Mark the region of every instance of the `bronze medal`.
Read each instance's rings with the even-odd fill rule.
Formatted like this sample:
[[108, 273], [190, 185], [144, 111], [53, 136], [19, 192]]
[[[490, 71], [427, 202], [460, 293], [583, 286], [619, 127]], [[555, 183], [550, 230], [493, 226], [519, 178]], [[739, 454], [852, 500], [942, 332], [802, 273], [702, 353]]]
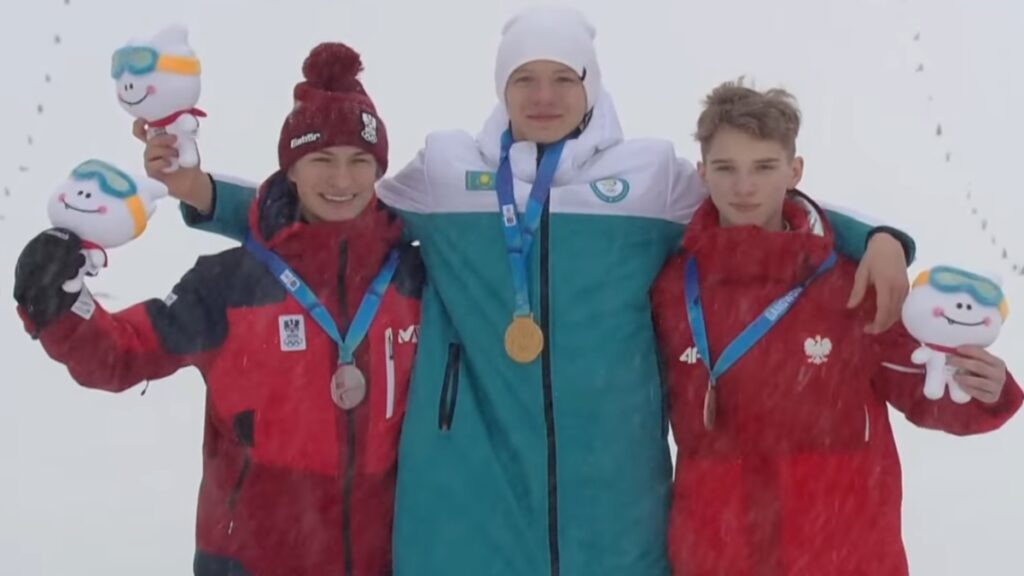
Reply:
[[519, 363], [529, 363], [535, 360], [543, 350], [544, 344], [544, 334], [531, 316], [516, 316], [507, 329], [505, 335], [505, 346], [507, 354], [515, 361]]
[[367, 389], [365, 377], [359, 369], [353, 364], [345, 364], [338, 367], [331, 381], [331, 392], [332, 398], [336, 405], [345, 410], [351, 410], [360, 404], [365, 398]]

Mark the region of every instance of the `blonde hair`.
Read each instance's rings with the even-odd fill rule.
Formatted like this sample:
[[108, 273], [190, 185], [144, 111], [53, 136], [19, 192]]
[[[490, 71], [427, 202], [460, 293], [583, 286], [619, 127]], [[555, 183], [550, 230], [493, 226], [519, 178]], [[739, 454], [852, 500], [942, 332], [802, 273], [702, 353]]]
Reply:
[[791, 157], [795, 156], [795, 142], [801, 125], [801, 114], [795, 97], [784, 89], [777, 88], [761, 91], [745, 86], [743, 76], [736, 81], [725, 82], [716, 87], [705, 99], [704, 108], [698, 120], [695, 138], [700, 142], [702, 155], [706, 155], [713, 138], [722, 127], [730, 127], [758, 139], [777, 141], [784, 146]]

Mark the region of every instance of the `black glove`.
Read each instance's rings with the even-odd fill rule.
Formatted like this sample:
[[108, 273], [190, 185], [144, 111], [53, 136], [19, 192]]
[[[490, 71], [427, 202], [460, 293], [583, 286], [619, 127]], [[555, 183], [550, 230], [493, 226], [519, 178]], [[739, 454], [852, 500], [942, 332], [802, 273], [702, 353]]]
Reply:
[[61, 288], [65, 281], [76, 278], [85, 261], [80, 238], [66, 229], [52, 228], [41, 233], [31, 240], [22, 251], [16, 265], [14, 289], [14, 298], [39, 331], [71, 308], [79, 297], [79, 293], [68, 293]]

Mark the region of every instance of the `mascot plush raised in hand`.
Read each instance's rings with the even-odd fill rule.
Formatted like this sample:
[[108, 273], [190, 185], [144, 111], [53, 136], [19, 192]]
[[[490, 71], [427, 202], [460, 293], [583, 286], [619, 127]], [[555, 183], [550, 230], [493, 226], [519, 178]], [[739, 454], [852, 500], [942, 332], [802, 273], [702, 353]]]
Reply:
[[177, 137], [178, 158], [165, 171], [174, 172], [179, 166], [194, 167], [200, 162], [196, 142], [200, 117], [205, 117], [205, 113], [196, 108], [201, 90], [201, 72], [200, 63], [188, 42], [188, 31], [184, 26], [175, 25], [165, 28], [149, 40], [133, 40], [113, 53], [111, 75], [115, 82], [119, 104], [132, 116], [146, 120], [148, 137], [169, 132]]
[[1008, 305], [999, 280], [958, 268], [947, 266], [938, 266], [920, 273], [915, 280], [902, 311], [902, 320], [908, 331], [923, 345], [912, 354], [912, 363], [926, 366], [926, 376], [924, 392], [926, 397], [935, 400], [942, 398], [948, 386], [952, 401], [962, 404], [969, 401], [970, 397], [954, 380], [955, 369], [947, 364], [947, 356], [958, 354], [956, 348], [964, 345], [987, 347], [995, 342], [1008, 315]]
[[56, 188], [49, 199], [48, 213], [52, 226], [69, 230], [81, 238], [85, 262], [77, 277], [65, 283], [62, 288], [70, 294], [82, 290], [82, 281], [85, 276], [95, 276], [107, 263], [106, 250], [125, 244], [142, 234], [156, 209], [156, 200], [167, 195], [167, 187], [159, 181], [143, 176], [133, 176], [108, 163], [92, 159], [79, 164], [65, 181]]

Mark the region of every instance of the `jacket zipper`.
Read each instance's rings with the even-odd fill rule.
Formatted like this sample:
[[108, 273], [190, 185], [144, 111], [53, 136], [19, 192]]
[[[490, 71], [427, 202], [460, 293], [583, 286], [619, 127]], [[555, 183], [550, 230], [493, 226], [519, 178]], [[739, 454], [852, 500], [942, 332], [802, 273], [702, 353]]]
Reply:
[[385, 419], [389, 420], [394, 416], [395, 398], [395, 360], [393, 334], [393, 330], [389, 327], [385, 332], [386, 368], [386, 400]]
[[557, 459], [551, 369], [551, 337], [550, 325], [549, 280], [550, 194], [542, 212], [540, 247], [540, 323], [545, 343], [542, 353], [542, 382], [547, 443], [548, 536], [550, 560], [550, 576], [560, 576], [560, 555], [558, 533], [559, 529], [558, 512]]
[[347, 455], [343, 486], [343, 507], [342, 524], [344, 555], [344, 567], [346, 576], [353, 576], [353, 565], [351, 535], [351, 504], [354, 476], [356, 441], [356, 428], [353, 410], [344, 411], [347, 429]]
[[459, 375], [459, 368], [461, 352], [460, 346], [454, 342], [449, 344], [447, 361], [440, 398], [439, 413], [439, 430], [446, 432], [450, 430], [452, 423], [458, 395]]
[[[356, 425], [353, 413], [355, 409], [346, 411], [338, 407], [344, 419], [346, 444], [345, 467], [343, 472], [342, 493], [342, 533], [345, 576], [353, 576], [353, 565], [351, 535], [351, 502], [354, 480], [354, 476], [356, 444]], [[346, 330], [349, 323], [346, 293], [346, 277], [348, 257], [348, 245], [343, 242], [339, 248], [338, 290], [339, 308], [339, 329]]]

